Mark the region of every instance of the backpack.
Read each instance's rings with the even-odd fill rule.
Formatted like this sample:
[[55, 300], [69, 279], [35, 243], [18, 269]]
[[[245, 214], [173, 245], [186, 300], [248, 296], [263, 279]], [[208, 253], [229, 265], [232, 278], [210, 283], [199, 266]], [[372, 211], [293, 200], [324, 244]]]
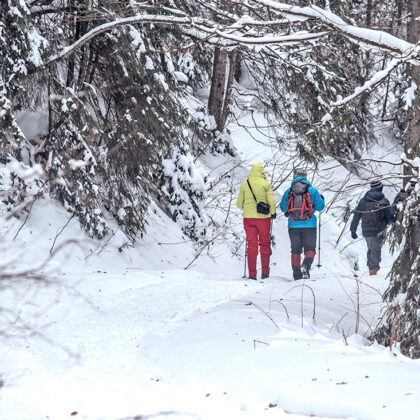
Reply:
[[292, 217], [292, 221], [296, 221], [309, 220], [314, 213], [309, 192], [308, 193], [309, 185], [302, 181], [298, 181], [293, 184], [290, 190], [287, 205], [287, 211], [288, 215]]
[[382, 210], [378, 201], [366, 201], [364, 208], [361, 215], [362, 223], [365, 228], [371, 228], [376, 229], [380, 227], [382, 223], [384, 218], [383, 209]]

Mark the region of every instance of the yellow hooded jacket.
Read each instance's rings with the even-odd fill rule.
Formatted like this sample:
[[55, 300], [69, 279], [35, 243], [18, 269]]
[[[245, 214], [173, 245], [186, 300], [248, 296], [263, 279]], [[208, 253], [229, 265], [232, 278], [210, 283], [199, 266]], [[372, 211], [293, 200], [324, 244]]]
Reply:
[[[257, 202], [255, 200], [246, 180], [241, 185], [239, 195], [236, 204], [239, 209], [243, 210], [243, 218], [267, 218], [276, 213], [276, 204], [272, 188], [270, 182], [266, 180], [265, 171], [263, 165], [259, 164], [253, 164], [250, 171], [248, 179], [256, 198]], [[270, 214], [266, 215], [257, 213], [257, 203], [261, 201], [270, 204]]]

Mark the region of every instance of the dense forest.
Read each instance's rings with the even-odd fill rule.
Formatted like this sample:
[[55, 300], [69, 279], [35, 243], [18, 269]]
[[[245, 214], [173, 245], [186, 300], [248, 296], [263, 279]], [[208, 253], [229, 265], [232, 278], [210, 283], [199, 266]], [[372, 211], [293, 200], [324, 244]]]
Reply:
[[[36, 201], [46, 197], [57, 200], [92, 238], [106, 240], [111, 232], [106, 219], [110, 214], [127, 237], [126, 247], [138, 242], [149, 229], [148, 210], [153, 202], [175, 222], [198, 249], [211, 243], [219, 226], [204, 204], [210, 187], [197, 168], [197, 161], [203, 154], [236, 156], [228, 128], [238, 111], [256, 109], [263, 112], [272, 129], [271, 146], [281, 151], [293, 138], [294, 150], [300, 161], [316, 169], [329, 156], [356, 175], [363, 164], [361, 151], [372, 147], [378, 124], [386, 123], [390, 133], [404, 151], [398, 164], [404, 169], [399, 173], [375, 178], [404, 188], [409, 180], [420, 176], [420, 3], [416, 0], [298, 0], [281, 3], [269, 0], [151, 0], [147, 1], [73, 0], [2, 0], [0, 4], [0, 171], [1, 197], [5, 210], [2, 217], [25, 219]], [[397, 256], [388, 277], [389, 285], [383, 297], [388, 306], [370, 337], [389, 347], [398, 342], [405, 356], [420, 358], [420, 196], [418, 188], [398, 204], [397, 220], [386, 234]], [[0, 280], [8, 280], [7, 267], [1, 267]], [[197, 99], [206, 88], [205, 101]], [[252, 96], [252, 101], [244, 101], [243, 96]]]

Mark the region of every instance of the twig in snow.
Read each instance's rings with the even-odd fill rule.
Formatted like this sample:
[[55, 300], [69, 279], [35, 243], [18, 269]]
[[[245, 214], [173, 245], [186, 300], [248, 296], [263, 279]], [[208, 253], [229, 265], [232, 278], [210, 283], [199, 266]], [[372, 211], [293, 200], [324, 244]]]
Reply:
[[[68, 225], [73, 218], [74, 218], [74, 213], [69, 219], [67, 222], [56, 235], [55, 237], [52, 245], [49, 252], [51, 254], [55, 245], [57, 239]], [[32, 209], [32, 204], [31, 207]]]
[[22, 229], [26, 223], [31, 213], [33, 205], [35, 201], [36, 200], [32, 201], [32, 202], [28, 211], [28, 213], [24, 221], [16, 233], [13, 239], [14, 240], [15, 240]]
[[306, 287], [311, 291], [313, 298], [313, 318], [315, 321], [316, 309], [316, 299], [315, 294], [312, 288], [304, 283], [301, 284], [303, 285], [298, 285], [293, 287], [287, 291], [286, 291], [285, 295], [297, 288], [302, 288], [301, 301], [301, 306], [302, 324], [302, 328], [303, 326], [303, 291], [304, 287]]
[[169, 416], [181, 416], [184, 418], [188, 416], [188, 417], [199, 420], [199, 417], [192, 413], [179, 412], [175, 411], [163, 411], [155, 413], [144, 415], [136, 415], [133, 417], [126, 417], [118, 419], [120, 420], [146, 420], [151, 419], [157, 417], [165, 417], [165, 418]]
[[284, 309], [286, 313], [288, 321], [289, 319], [290, 321], [290, 319], [287, 308], [280, 300], [273, 300], [273, 302], [276, 302], [283, 306]]
[[255, 303], [251, 302], [250, 302], [252, 306], [254, 306], [265, 315], [266, 315], [277, 328], [280, 329], [280, 327], [278, 325], [270, 315], [265, 311], [257, 305]]
[[269, 346], [269, 343], [264, 342], [259, 340], [254, 339], [253, 341], [254, 345], [254, 351], [256, 348], [256, 343], [259, 343], [264, 344], [268, 346]]
[[339, 324], [345, 317], [346, 316], [348, 315], [348, 312], [345, 312], [338, 321], [337, 323], [333, 324], [333, 325], [330, 329], [329, 331], [331, 332], [331, 331], [334, 326], [335, 324], [335, 326], [338, 330], [338, 326]]
[[344, 341], [346, 346], [348, 346], [347, 337], [345, 334], [343, 329], [342, 328], [342, 333]]

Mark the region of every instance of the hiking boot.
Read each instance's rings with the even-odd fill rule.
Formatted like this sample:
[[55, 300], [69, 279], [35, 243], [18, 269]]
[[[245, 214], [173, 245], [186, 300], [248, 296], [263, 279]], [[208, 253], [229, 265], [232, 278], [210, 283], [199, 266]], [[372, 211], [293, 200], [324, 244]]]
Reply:
[[261, 278], [264, 279], [269, 278], [269, 274], [262, 274]]
[[257, 278], [255, 277], [249, 276], [248, 279], [253, 280], [257, 280]]
[[305, 279], [310, 279], [310, 271], [308, 269], [306, 265], [302, 265], [301, 269], [302, 273], [302, 278]]
[[294, 280], [298, 280], [302, 279], [302, 274], [301, 267], [299, 266], [292, 265], [293, 274], [293, 278]]
[[369, 271], [369, 275], [376, 275], [378, 273], [378, 269], [370, 269]]

